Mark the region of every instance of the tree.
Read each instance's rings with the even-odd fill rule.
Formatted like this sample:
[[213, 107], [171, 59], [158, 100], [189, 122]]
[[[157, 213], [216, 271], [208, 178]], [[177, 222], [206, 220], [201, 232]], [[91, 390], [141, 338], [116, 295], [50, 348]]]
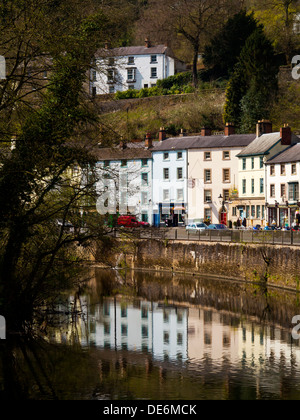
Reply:
[[259, 26], [256, 19], [254, 17], [253, 13], [248, 14], [245, 9], [229, 18], [222, 28], [205, 47], [204, 54], [204, 64], [209, 70], [208, 72], [211, 77], [215, 78], [228, 78], [232, 72], [237, 62], [242, 49], [247, 39]]
[[143, 17], [138, 21], [139, 33], [142, 33], [144, 37], [149, 35], [152, 39], [170, 43], [171, 47], [174, 43], [176, 47], [181, 44], [185, 44], [190, 49], [192, 58], [192, 66], [193, 84], [196, 88], [198, 81], [197, 72], [198, 56], [205, 43], [211, 36], [219, 25], [224, 21], [224, 15], [228, 16], [229, 10], [233, 13], [239, 10], [244, 1], [202, 0], [149, 0], [148, 6], [145, 10]]
[[[225, 122], [233, 122], [239, 126], [244, 117], [247, 119], [247, 125], [252, 127], [257, 120], [257, 114], [256, 109], [263, 119], [268, 117], [262, 114], [268, 113], [276, 95], [278, 87], [277, 77], [279, 69], [279, 65], [274, 50], [271, 43], [266, 37], [262, 28], [260, 26], [247, 40], [242, 50], [232, 76], [229, 82], [226, 94], [226, 100], [224, 112], [224, 118]], [[247, 112], [244, 116], [242, 112]]]
[[279, 52], [283, 52], [286, 56], [287, 63], [289, 63], [296, 50], [300, 45], [300, 39], [299, 34], [295, 33], [294, 28], [295, 21], [300, 12], [300, 4], [299, 0], [268, 0], [263, 2], [256, 0], [252, 0], [250, 3], [250, 7], [254, 12], [255, 17], [264, 25], [267, 35], [272, 41], [275, 49]]
[[[0, 48], [8, 63], [7, 78], [0, 83], [0, 138], [2, 142], [0, 160], [0, 236], [1, 240], [0, 261], [0, 313], [6, 317], [8, 329], [20, 328], [31, 321], [35, 310], [68, 284], [74, 273], [73, 268], [74, 256], [70, 251], [70, 245], [84, 243], [93, 237], [102, 238], [103, 227], [97, 214], [88, 216], [87, 225], [82, 230], [80, 212], [84, 203], [93, 198], [95, 180], [90, 169], [95, 162], [92, 141], [96, 136], [95, 131], [98, 127], [98, 122], [83, 94], [83, 87], [93, 54], [99, 42], [113, 26], [109, 18], [101, 10], [96, 13], [82, 13], [82, 1], [70, 2], [63, 0], [8, 1], [0, 5], [1, 43]], [[66, 231], [66, 223], [69, 219], [75, 225], [74, 232]], [[81, 168], [80, 175], [72, 176], [72, 169], [75, 165]], [[45, 81], [42, 77], [46, 64], [50, 72]], [[10, 147], [13, 134], [15, 138], [14, 147]], [[56, 224], [58, 219], [62, 221], [61, 225]], [[91, 225], [96, 225], [96, 229], [91, 229]]]

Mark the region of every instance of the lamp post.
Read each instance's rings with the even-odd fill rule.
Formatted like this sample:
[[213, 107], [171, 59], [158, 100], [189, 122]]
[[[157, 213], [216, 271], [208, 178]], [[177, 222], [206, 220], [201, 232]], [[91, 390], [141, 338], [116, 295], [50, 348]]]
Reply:
[[221, 193], [218, 198], [219, 200], [220, 205], [222, 205], [221, 212], [221, 218], [220, 223], [221, 223], [225, 225], [227, 224], [226, 215], [224, 218], [224, 215], [228, 214], [226, 213], [225, 202], [223, 197]]

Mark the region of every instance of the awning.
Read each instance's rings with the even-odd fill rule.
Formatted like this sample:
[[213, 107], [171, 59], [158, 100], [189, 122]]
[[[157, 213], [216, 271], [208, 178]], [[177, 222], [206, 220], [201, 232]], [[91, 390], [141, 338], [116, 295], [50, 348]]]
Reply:
[[185, 211], [186, 210], [185, 207], [181, 206], [175, 206], [174, 209], [174, 211]]

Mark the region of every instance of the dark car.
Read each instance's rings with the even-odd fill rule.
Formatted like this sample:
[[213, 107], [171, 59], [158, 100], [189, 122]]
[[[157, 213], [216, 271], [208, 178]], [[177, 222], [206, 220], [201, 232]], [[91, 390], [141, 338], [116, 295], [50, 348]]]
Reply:
[[210, 224], [208, 227], [208, 229], [221, 230], [228, 230], [228, 227], [226, 225], [222, 224]]

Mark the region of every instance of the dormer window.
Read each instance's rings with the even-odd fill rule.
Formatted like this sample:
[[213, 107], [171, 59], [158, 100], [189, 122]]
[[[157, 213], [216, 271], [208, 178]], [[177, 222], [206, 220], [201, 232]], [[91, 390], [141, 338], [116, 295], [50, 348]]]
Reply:
[[108, 65], [110, 66], [114, 66], [115, 62], [115, 61], [114, 57], [109, 57], [108, 60]]
[[133, 65], [134, 63], [134, 57], [133, 56], [129, 56], [128, 59], [128, 65]]

